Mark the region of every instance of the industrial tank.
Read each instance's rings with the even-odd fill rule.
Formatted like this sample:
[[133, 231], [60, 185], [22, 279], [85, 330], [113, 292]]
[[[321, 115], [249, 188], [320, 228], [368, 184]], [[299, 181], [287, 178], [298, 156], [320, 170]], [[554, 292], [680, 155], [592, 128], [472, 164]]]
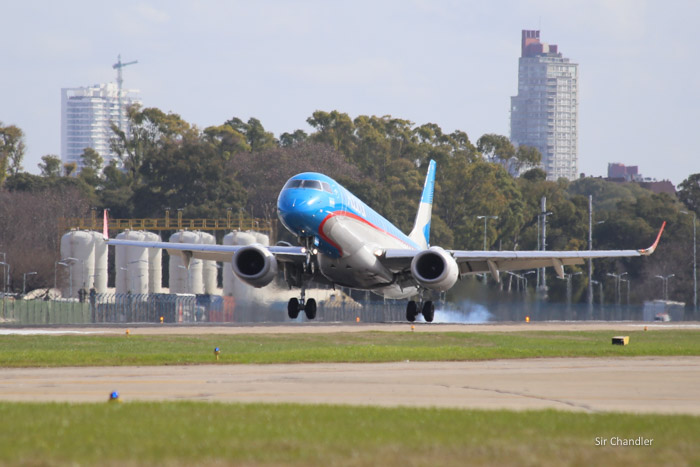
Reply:
[[68, 280], [64, 281], [65, 286], [62, 291], [64, 297], [69, 297], [73, 298], [78, 297], [79, 291], [82, 289], [86, 291], [90, 288], [89, 284], [91, 279], [94, 275], [95, 267], [95, 239], [90, 231], [72, 230], [62, 236], [60, 249], [61, 255], [61, 263], [65, 264], [68, 269]]
[[[115, 252], [116, 274], [115, 287], [117, 293], [147, 294], [149, 291], [149, 249], [142, 247], [121, 247], [117, 246]], [[143, 241], [147, 240], [148, 233], [140, 231], [132, 231], [126, 230], [115, 237], [122, 240]]]
[[[211, 294], [216, 292], [216, 263], [213, 261], [205, 261], [192, 258], [189, 263], [189, 268], [186, 268], [183, 261], [179, 255], [170, 255], [169, 269], [170, 281], [170, 293], [189, 293], [200, 294], [207, 293]], [[215, 244], [215, 238], [210, 234], [197, 231], [180, 231], [170, 236], [169, 241], [175, 243]]]
[[[162, 293], [162, 249], [158, 248], [147, 248], [148, 258], [148, 289], [149, 293]], [[144, 232], [144, 240], [147, 241], [160, 242], [161, 238], [158, 234], [151, 232]]]
[[94, 278], [88, 285], [89, 288], [94, 287], [97, 293], [107, 293], [108, 277], [108, 247], [102, 233], [94, 231], [91, 232], [94, 240], [95, 250], [94, 273]]
[[[208, 294], [217, 294], [217, 264], [215, 261], [205, 260], [202, 266], [203, 293]], [[211, 245], [216, 245], [216, 240], [214, 236], [210, 234], [201, 232], [201, 243]]]

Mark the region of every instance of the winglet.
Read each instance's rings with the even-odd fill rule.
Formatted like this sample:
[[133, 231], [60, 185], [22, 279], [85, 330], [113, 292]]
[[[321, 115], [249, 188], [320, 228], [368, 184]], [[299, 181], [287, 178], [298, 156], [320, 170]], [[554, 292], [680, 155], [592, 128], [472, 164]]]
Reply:
[[109, 238], [108, 225], [108, 218], [107, 209], [104, 209], [103, 214], [103, 238], [106, 240], [110, 239]]
[[656, 239], [652, 246], [646, 249], [643, 249], [639, 250], [639, 254], [646, 256], [651, 255], [655, 250], [660, 240], [661, 236], [666, 224], [666, 221], [664, 221], [660, 229]]
[[408, 237], [425, 250], [429, 245], [430, 230], [436, 169], [436, 164], [434, 160], [431, 160], [429, 165], [417, 214], [415, 220], [414, 227]]

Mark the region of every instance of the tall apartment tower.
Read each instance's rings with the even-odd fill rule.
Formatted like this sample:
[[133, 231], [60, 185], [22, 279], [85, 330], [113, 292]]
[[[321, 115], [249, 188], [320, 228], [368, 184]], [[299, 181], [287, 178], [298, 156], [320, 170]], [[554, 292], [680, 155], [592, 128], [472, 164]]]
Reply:
[[116, 157], [110, 147], [110, 139], [115, 135], [110, 127], [112, 123], [125, 130], [128, 124], [126, 107], [139, 102], [133, 95], [134, 91], [122, 91], [122, 109], [120, 122], [119, 101], [119, 90], [117, 84], [110, 83], [86, 87], [72, 88], [62, 88], [61, 93], [61, 158], [63, 163], [77, 163], [77, 173], [82, 169], [81, 162], [81, 156], [85, 148], [90, 147], [99, 153], [107, 164]]
[[558, 46], [540, 42], [540, 30], [523, 30], [518, 78], [518, 95], [511, 98], [511, 141], [515, 144], [535, 147], [542, 153], [542, 167], [545, 171], [549, 180], [556, 180], [560, 178], [575, 179], [578, 175], [578, 64], [572, 63], [558, 51]]

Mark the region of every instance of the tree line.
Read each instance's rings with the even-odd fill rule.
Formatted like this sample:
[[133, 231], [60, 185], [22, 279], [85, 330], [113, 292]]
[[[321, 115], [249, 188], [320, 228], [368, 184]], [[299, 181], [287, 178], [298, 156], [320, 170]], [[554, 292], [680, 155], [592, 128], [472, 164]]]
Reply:
[[[607, 273], [627, 272], [632, 282], [632, 302], [660, 297], [661, 284], [656, 275], [676, 274], [669, 284], [671, 298], [692, 302], [692, 213], [700, 214], [700, 174], [692, 174], [679, 186], [678, 197], [652, 193], [635, 184], [619, 184], [596, 178], [549, 181], [539, 167], [540, 155], [534, 147], [514, 147], [505, 135], [483, 134], [473, 143], [465, 131], [446, 132], [434, 123], [420, 124], [390, 116], [351, 116], [338, 111], [315, 111], [307, 120], [311, 133], [298, 129], [276, 137], [257, 119], [232, 118], [219, 125], [200, 129], [173, 113], [135, 106], [128, 110], [130, 125], [126, 132], [113, 127], [112, 149], [118, 157], [105, 166], [101, 155], [88, 147], [83, 153], [80, 173], [74, 165], [63, 165], [56, 155], [43, 156], [38, 177], [22, 171], [23, 135], [19, 128], [0, 125], [0, 175], [2, 182], [0, 249], [8, 251], [8, 260], [17, 261], [21, 250], [10, 231], [20, 224], [17, 217], [38, 216], [33, 207], [18, 211], [8, 207], [25, 204], [24, 197], [37, 196], [60, 200], [66, 207], [56, 207], [43, 215], [87, 215], [90, 208], [109, 208], [113, 218], [161, 217], [166, 209], [182, 209], [184, 217], [225, 217], [228, 210], [259, 218], [276, 219], [276, 199], [282, 185], [290, 176], [303, 171], [323, 172], [338, 181], [404, 231], [411, 229], [429, 160], [438, 162], [431, 242], [447, 248], [482, 249], [484, 245], [484, 222], [476, 216], [498, 216], [486, 224], [487, 249], [520, 250], [538, 248], [538, 220], [541, 197], [547, 198], [547, 249], [588, 249], [588, 195], [594, 196], [594, 249], [646, 248], [664, 220], [669, 223], [657, 253], [648, 259], [596, 260], [594, 278], [606, 283], [606, 297], [615, 297], [613, 281], [606, 280]], [[47, 246], [48, 264], [59, 258], [56, 243], [43, 238], [29, 239], [39, 233], [24, 231], [24, 239]], [[565, 300], [565, 284], [550, 279], [550, 300]], [[585, 301], [586, 277], [574, 282], [573, 301]], [[49, 273], [32, 276], [34, 284], [47, 284]], [[293, 241], [280, 227], [280, 240]]]

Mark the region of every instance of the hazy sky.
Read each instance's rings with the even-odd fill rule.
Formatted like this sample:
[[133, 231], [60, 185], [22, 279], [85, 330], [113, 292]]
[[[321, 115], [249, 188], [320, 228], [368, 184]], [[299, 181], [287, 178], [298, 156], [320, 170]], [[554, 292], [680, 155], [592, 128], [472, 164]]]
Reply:
[[637, 165], [643, 175], [679, 183], [690, 174], [700, 172], [700, 31], [700, 2], [693, 0], [639, 0], [409, 1], [357, 0], [344, 2], [324, 0], [294, 1], [74, 1], [50, 2], [1, 0], [0, 27], [3, 60], [0, 70], [0, 122], [17, 125], [26, 133], [25, 169], [36, 174], [41, 156], [60, 153], [60, 89], [116, 81], [116, 71], [111, 68], [120, 53], [124, 61], [139, 60], [138, 64], [124, 68], [124, 87], [139, 90], [143, 104], [180, 114], [185, 120], [202, 128], [221, 123], [235, 116], [245, 120], [254, 116], [276, 135], [301, 128], [310, 133], [306, 120], [315, 110], [338, 110], [351, 115], [392, 115], [420, 124], [434, 122], [446, 131], [465, 130], [474, 143], [483, 133], [509, 134], [509, 98], [517, 93], [517, 74], [521, 29], [541, 29], [541, 41], [558, 45], [562, 54], [580, 65], [579, 170], [587, 174], [606, 175], [608, 161]]

